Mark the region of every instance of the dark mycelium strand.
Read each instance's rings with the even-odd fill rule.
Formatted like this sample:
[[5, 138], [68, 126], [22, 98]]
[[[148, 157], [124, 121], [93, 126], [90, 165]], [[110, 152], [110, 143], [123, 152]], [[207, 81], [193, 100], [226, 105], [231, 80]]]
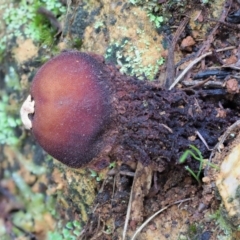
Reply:
[[[199, 94], [188, 95], [183, 91], [175, 89], [170, 91], [159, 88], [156, 83], [151, 83], [144, 81], [140, 81], [133, 78], [126, 78], [119, 76], [114, 79], [115, 83], [117, 87], [118, 105], [114, 107], [117, 111], [117, 121], [119, 132], [118, 139], [118, 143], [121, 147], [121, 151], [113, 151], [111, 156], [115, 159], [140, 161], [146, 165], [152, 163], [156, 164], [163, 159], [176, 163], [183, 152], [188, 149], [190, 144], [194, 145], [200, 150], [204, 157], [209, 156], [209, 151], [201, 140], [196, 136], [196, 131], [199, 131], [211, 148], [217, 143], [218, 139], [228, 126], [237, 120], [236, 112], [230, 109], [226, 109], [227, 114], [225, 118], [217, 117], [217, 113], [218, 101], [214, 101], [206, 99], [202, 100]], [[189, 140], [193, 135], [196, 139]], [[125, 157], [130, 155], [131, 158]]]

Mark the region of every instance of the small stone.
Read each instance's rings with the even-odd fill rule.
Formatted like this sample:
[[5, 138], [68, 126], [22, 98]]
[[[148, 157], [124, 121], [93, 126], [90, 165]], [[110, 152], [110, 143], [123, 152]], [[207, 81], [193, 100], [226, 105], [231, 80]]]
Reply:
[[202, 180], [204, 183], [209, 183], [210, 182], [210, 178], [208, 177], [203, 177]]
[[233, 94], [239, 93], [238, 81], [236, 79], [232, 78], [233, 79], [229, 79], [226, 83], [226, 88], [228, 93]]
[[192, 37], [190, 36], [188, 36], [182, 40], [181, 47], [182, 50], [190, 51], [192, 50], [192, 46], [196, 43]]

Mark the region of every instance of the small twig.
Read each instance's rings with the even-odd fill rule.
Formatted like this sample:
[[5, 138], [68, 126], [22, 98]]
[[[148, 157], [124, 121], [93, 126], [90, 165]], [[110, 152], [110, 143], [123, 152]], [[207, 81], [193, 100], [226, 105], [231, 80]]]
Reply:
[[153, 177], [154, 181], [154, 187], [155, 191], [158, 191], [159, 189], [157, 181], [157, 173], [155, 170], [154, 175], [154, 179]]
[[220, 149], [222, 145], [228, 136], [235, 128], [239, 128], [240, 126], [240, 120], [237, 121], [229, 127], [221, 137], [221, 138], [217, 145], [217, 149], [220, 153], [221, 151], [221, 149]]
[[188, 198], [186, 199], [180, 200], [168, 205], [168, 206], [165, 207], [161, 209], [154, 214], [145, 221], [137, 230], [131, 239], [132, 240], [136, 239], [137, 236], [148, 223], [160, 213], [172, 206], [177, 204], [180, 203], [186, 202], [192, 200], [192, 198]]
[[[195, 57], [197, 53], [195, 52], [193, 53], [192, 53], [178, 62], [175, 66], [175, 68], [177, 68], [186, 62], [189, 61]], [[215, 50], [215, 52], [218, 52], [216, 53], [220, 52], [234, 49], [237, 47], [235, 46], [228, 46], [228, 47]]]
[[[202, 46], [199, 50], [196, 55], [196, 57], [198, 57], [202, 55], [207, 51], [208, 51], [211, 45], [214, 40], [214, 38], [216, 34], [220, 24], [218, 21], [215, 26], [210, 33], [207, 38], [204, 42]], [[219, 18], [219, 21], [224, 21], [230, 9], [232, 4], [232, 0], [226, 0], [223, 6], [223, 9], [221, 14]]]
[[222, 87], [222, 82], [218, 81], [214, 82], [216, 81], [210, 81], [210, 80], [206, 82], [204, 81], [197, 80], [191, 81], [185, 80], [187, 81], [182, 81], [182, 84], [186, 87], [181, 89], [184, 90], [188, 90], [196, 88], [202, 85], [209, 87], [214, 87], [218, 88]]
[[[143, 195], [146, 196], [151, 185], [151, 182], [147, 182], [149, 178], [152, 179], [152, 169], [148, 167], [144, 166], [139, 162], [138, 162], [132, 186], [129, 200], [128, 205], [126, 217], [123, 231], [123, 235], [122, 240], [125, 240], [128, 224], [130, 217], [131, 209], [136, 212], [136, 210], [142, 211], [139, 209], [142, 209], [143, 205]], [[134, 220], [135, 215], [133, 211], [132, 216]], [[140, 182], [142, 183], [142, 180], [144, 184], [145, 182], [145, 186], [141, 185]], [[144, 180], [141, 176], [145, 176]], [[135, 204], [137, 200], [138, 204]], [[147, 188], [147, 193], [146, 191]]]
[[210, 52], [208, 52], [197, 58], [190, 63], [181, 73], [175, 80], [169, 88], [169, 90], [173, 89], [175, 86], [184, 76], [193, 66], [199, 62], [204, 58], [207, 56], [211, 55], [212, 54], [211, 50]]
[[[237, 121], [228, 128], [221, 137], [220, 140], [215, 146], [213, 150], [210, 155], [208, 162], [209, 163], [213, 162], [212, 161], [212, 159], [217, 149], [219, 153], [220, 151], [221, 153], [221, 148], [224, 142], [229, 135], [235, 128], [239, 128], [240, 126], [240, 120]], [[208, 171], [209, 166], [209, 164], [207, 169]]]
[[228, 46], [228, 47], [217, 49], [214, 51], [218, 53], [219, 52], [221, 52], [234, 49], [237, 47], [235, 46]]
[[103, 181], [101, 186], [99, 192], [102, 193], [105, 185], [108, 179], [109, 178], [105, 178]]
[[193, 20], [194, 22], [198, 19], [202, 12], [202, 10], [200, 10], [197, 15]]
[[210, 81], [211, 80], [215, 80], [211, 77], [208, 78], [203, 81], [198, 81], [198, 83], [190, 86], [191, 87], [184, 88], [186, 89], [183, 88], [182, 90], [188, 90], [201, 87], [201, 86], [206, 85], [204, 84]]
[[190, 54], [189, 55], [182, 59], [178, 62], [176, 63], [175, 68], [176, 69], [180, 66], [186, 62], [187, 62], [193, 59], [194, 57], [195, 59], [196, 53], [197, 52], [194, 52]]
[[240, 24], [235, 24], [223, 21], [217, 20], [218, 19], [208, 18], [207, 20], [223, 24], [224, 25], [227, 27], [229, 27], [236, 30], [240, 30]]
[[189, 17], [185, 17], [181, 23], [180, 24], [176, 32], [172, 41], [168, 41], [170, 46], [169, 46], [167, 63], [166, 66], [166, 75], [164, 81], [164, 86], [167, 88], [171, 85], [173, 80], [175, 76], [175, 69], [174, 64], [175, 66], [174, 59], [174, 55], [176, 44], [181, 34], [189, 21]]
[[95, 212], [99, 205], [99, 203], [97, 203], [92, 212], [93, 214]]
[[57, 18], [56, 18], [52, 12], [43, 7], [39, 7], [38, 12], [40, 14], [46, 17], [50, 22], [53, 27], [56, 28], [57, 32], [55, 35], [55, 37], [59, 35], [62, 31], [62, 27], [60, 23]]
[[217, 52], [214, 48], [213, 50], [213, 56], [216, 58], [217, 62], [221, 64], [222, 65], [224, 65], [225, 64], [223, 60], [221, 58], [219, 54], [219, 52]]
[[207, 143], [198, 130], [197, 132], [196, 130], [196, 133], [206, 147], [209, 151], [212, 151], [214, 149], [210, 149]]
[[197, 109], [198, 112], [201, 113], [202, 113], [202, 109], [200, 105], [199, 104], [198, 100], [195, 98], [194, 98]]
[[170, 133], [173, 133], [173, 130], [171, 128], [164, 124], [159, 124], [162, 126], [167, 129]]
[[113, 207], [113, 201], [115, 192], [116, 184], [117, 175], [114, 176], [113, 188], [112, 195], [111, 204]]
[[[213, 41], [220, 23], [218, 21], [217, 23], [209, 35], [207, 39], [203, 44], [202, 46], [196, 54], [195, 57], [198, 57], [190, 63], [186, 69], [185, 68], [181, 74], [180, 74], [169, 88], [170, 91], [184, 76], [195, 64], [199, 62], [207, 56], [211, 55], [212, 53], [211, 51], [206, 53], [203, 53], [209, 50], [210, 46]], [[228, 5], [226, 0], [224, 6], [224, 7], [221, 15], [219, 21], [224, 21], [232, 4], [232, 0], [228, 0]]]
[[122, 175], [133, 177], [135, 176], [135, 173], [134, 172], [124, 171], [123, 171], [118, 172]]
[[[195, 88], [198, 87], [203, 84], [204, 81], [195, 80], [193, 81], [183, 81], [182, 84], [187, 87], [185, 88], [182, 89], [184, 90], [190, 90]], [[219, 81], [212, 81], [210, 80], [204, 83], [204, 87], [214, 88], [217, 89], [221, 88], [222, 90], [223, 86], [223, 82]], [[240, 88], [240, 85], [239, 86]]]
[[125, 222], [123, 231], [123, 235], [122, 240], [125, 240], [126, 236], [126, 235], [128, 224], [130, 217], [131, 210], [132, 200], [133, 193], [134, 189], [133, 191], [134, 187], [133, 188], [134, 184], [133, 183], [132, 187], [129, 200], [127, 212]]
[[[199, 62], [204, 58], [207, 56], [212, 55], [212, 51], [210, 51], [206, 53], [192, 61], [181, 73], [175, 80], [171, 86], [169, 87], [169, 91], [170, 90], [175, 87], [175, 86], [184, 76], [193, 66]], [[227, 50], [233, 49], [236, 47], [230, 46], [228, 47], [220, 49], [217, 49], [216, 52], [226, 51]]]

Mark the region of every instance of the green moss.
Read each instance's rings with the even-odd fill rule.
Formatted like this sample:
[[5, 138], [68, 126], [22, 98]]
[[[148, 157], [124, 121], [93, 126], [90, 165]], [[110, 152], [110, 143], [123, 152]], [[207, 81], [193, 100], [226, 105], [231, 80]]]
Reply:
[[98, 29], [104, 26], [104, 25], [103, 21], [97, 21], [96, 23], [95, 21], [94, 28], [97, 29]]
[[12, 115], [12, 116], [8, 114], [8, 108], [9, 100], [7, 95], [3, 95], [0, 99], [1, 99], [0, 106], [0, 127], [1, 125], [0, 134], [0, 144], [15, 145], [17, 144], [19, 139], [18, 138], [15, 131], [15, 128], [21, 125], [21, 122], [19, 118]]
[[216, 223], [222, 231], [222, 233], [218, 235], [218, 239], [222, 239], [221, 240], [225, 239], [229, 239], [230, 236], [232, 236], [232, 232], [231, 225], [229, 224], [224, 216], [223, 210], [221, 208], [214, 213], [215, 214], [210, 215], [210, 218], [216, 222]]
[[[163, 64], [165, 59], [161, 58], [158, 60], [153, 64], [144, 65], [144, 63], [143, 54], [144, 53], [149, 50], [148, 49], [148, 42], [144, 42], [145, 47], [141, 49], [137, 48], [134, 44], [135, 43], [131, 42], [129, 38], [125, 38], [120, 42], [116, 42], [109, 46], [106, 51], [105, 56], [106, 60], [110, 62], [112, 62], [120, 66], [120, 72], [126, 74], [133, 76], [135, 76], [141, 80], [145, 79], [152, 80], [155, 78], [157, 71], [158, 73], [159, 66]], [[151, 58], [151, 56], [148, 57]]]
[[55, 16], [59, 16], [66, 11], [65, 7], [57, 0], [33, 0], [25, 1], [27, 0], [22, 0], [17, 3], [13, 1], [9, 3], [4, 4], [0, 7], [3, 11], [3, 21], [5, 25], [5, 34], [0, 40], [0, 54], [4, 52], [8, 45], [11, 40], [15, 38], [29, 38], [36, 42], [50, 45], [53, 41], [54, 35], [56, 32], [56, 30], [52, 28], [49, 22], [46, 18], [41, 15], [37, 13], [38, 7], [44, 7], [48, 10], [52, 12]]
[[[198, 240], [204, 238], [204, 233], [206, 233], [207, 232], [204, 225], [201, 223], [194, 223], [190, 224], [187, 230], [187, 232], [182, 233], [178, 239], [179, 240], [185, 239], [187, 240], [189, 239], [194, 240]], [[205, 238], [207, 238], [206, 235]]]
[[81, 48], [83, 41], [82, 43], [82, 39], [78, 38], [74, 38], [72, 42], [72, 48], [80, 49]]
[[[11, 176], [17, 187], [17, 188], [21, 194], [17, 195], [18, 201], [22, 202], [24, 206], [24, 210], [20, 210], [15, 213], [12, 214], [12, 221], [14, 224], [18, 229], [22, 229], [27, 232], [34, 232], [36, 221], [44, 221], [44, 214], [49, 214], [49, 213], [54, 217], [56, 217], [57, 212], [56, 211], [56, 204], [55, 200], [52, 196], [48, 196], [47, 199], [44, 194], [40, 193], [34, 193], [31, 189], [26, 183], [24, 179], [17, 173], [16, 172], [11, 174]], [[20, 232], [17, 236], [21, 236]]]
[[189, 239], [192, 239], [193, 240], [198, 238], [199, 226], [198, 226], [194, 223], [192, 224], [190, 224], [187, 232], [187, 237], [188, 235]]
[[195, 235], [197, 232], [197, 226], [195, 224], [191, 224], [189, 227], [189, 232], [192, 234], [190, 235]]
[[161, 24], [164, 20], [163, 16], [157, 16], [151, 13], [148, 13], [148, 15], [150, 19], [150, 21], [154, 23], [157, 29], [158, 28], [159, 28]]
[[134, 5], [143, 6], [143, 8], [147, 10], [149, 12], [158, 12], [160, 10], [161, 6], [161, 3], [160, 5], [159, 0], [146, 0], [148, 1], [144, 0], [129, 0], [130, 3]]
[[47, 236], [47, 240], [63, 240], [63, 237], [61, 233], [55, 232], [49, 232]]
[[[24, 208], [12, 213], [11, 214], [11, 220], [13, 223], [12, 231], [15, 235], [16, 239], [23, 237], [25, 233], [34, 233], [39, 224], [45, 228], [41, 229], [46, 233], [46, 240], [78, 240], [82, 231], [83, 222], [82, 219], [82, 213], [79, 206], [80, 216], [74, 215], [75, 220], [69, 221], [67, 217], [60, 216], [59, 211], [63, 194], [61, 190], [54, 191], [53, 195], [42, 192], [37, 192], [31, 188], [24, 177], [17, 172], [11, 172], [5, 169], [4, 174], [4, 179], [12, 179], [14, 182], [16, 187], [15, 191], [16, 201], [21, 204]], [[34, 166], [41, 171], [37, 174], [34, 170], [33, 173], [39, 178], [46, 176], [53, 171], [48, 167], [43, 170], [44, 166]], [[32, 171], [28, 169], [28, 165], [31, 161], [27, 161], [19, 151], [15, 151], [22, 166], [26, 166], [26, 171], [32, 173]], [[8, 235], [6, 229], [0, 229], [0, 239], [4, 239], [8, 240]], [[52, 225], [48, 227], [49, 226], [45, 223], [46, 219], [51, 219]], [[78, 194], [75, 190], [74, 195]], [[41, 184], [40, 180], [37, 184]], [[81, 204], [85, 204], [83, 200]], [[54, 229], [53, 231], [49, 229]], [[34, 167], [30, 168], [34, 169]], [[77, 196], [78, 200], [79, 196]]]
[[69, 222], [63, 227], [61, 227], [52, 232], [53, 231], [48, 232], [47, 236], [47, 240], [75, 240], [79, 239], [79, 237], [81, 233], [82, 227], [80, 222], [75, 220], [76, 221], [70, 222]]
[[[0, 144], [15, 145], [20, 141], [18, 134], [17, 136], [17, 131], [20, 125], [21, 125], [21, 121], [19, 117], [19, 110], [15, 100], [13, 99], [14, 97], [20, 89], [19, 79], [13, 67], [9, 67], [9, 70], [4, 79], [5, 87], [6, 91], [0, 91], [0, 127], [1, 125], [0, 132]], [[6, 92], [14, 92], [14, 94], [10, 95]]]
[[[148, 13], [149, 19], [155, 26], [157, 28], [159, 28], [164, 25], [162, 25], [163, 21], [167, 23], [168, 19], [172, 19], [173, 17], [172, 12], [176, 11], [179, 13], [178, 15], [182, 13], [183, 15], [186, 10], [186, 5], [190, 2], [186, 0], [181, 1], [177, 0], [170, 0], [166, 1], [163, 3], [159, 3], [159, 0], [129, 0], [129, 3], [134, 5], [137, 6], [141, 7]], [[204, 3], [209, 1], [203, 0], [201, 1]]]

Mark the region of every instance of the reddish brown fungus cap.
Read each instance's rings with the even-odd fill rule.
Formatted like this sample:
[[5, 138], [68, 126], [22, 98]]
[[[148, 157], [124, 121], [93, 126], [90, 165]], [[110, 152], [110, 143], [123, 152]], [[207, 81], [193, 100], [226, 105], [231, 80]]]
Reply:
[[110, 120], [110, 95], [107, 82], [108, 77], [104, 71], [104, 65], [93, 57], [87, 54], [74, 51], [64, 52], [50, 60], [39, 69], [32, 82], [31, 95], [35, 103], [35, 110], [32, 121], [32, 132], [39, 144], [52, 156], [68, 166], [77, 168], [85, 165], [95, 157], [101, 148], [101, 138]]

